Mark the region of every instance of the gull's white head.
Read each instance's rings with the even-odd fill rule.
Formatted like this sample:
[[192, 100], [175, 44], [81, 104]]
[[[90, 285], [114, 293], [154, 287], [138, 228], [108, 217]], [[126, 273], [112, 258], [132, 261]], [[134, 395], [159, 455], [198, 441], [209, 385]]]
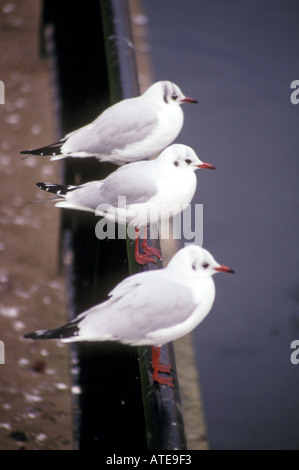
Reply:
[[209, 251], [197, 245], [188, 245], [187, 247], [183, 248], [177, 252], [168, 264], [167, 269], [177, 271], [182, 278], [191, 279], [198, 279], [211, 277], [218, 272], [234, 273], [234, 271], [226, 266], [219, 264], [214, 258]]
[[150, 86], [143, 95], [147, 96], [156, 101], [162, 103], [173, 106], [179, 105], [183, 103], [197, 103], [197, 101], [191, 98], [185, 96], [177, 85], [169, 81], [159, 81]]
[[200, 168], [207, 169], [216, 169], [213, 165], [203, 162], [199, 159], [194, 151], [191, 147], [181, 144], [173, 144], [165, 149], [158, 157], [155, 161], [159, 164], [164, 165], [170, 166], [179, 170], [184, 169], [190, 171], [195, 171]]

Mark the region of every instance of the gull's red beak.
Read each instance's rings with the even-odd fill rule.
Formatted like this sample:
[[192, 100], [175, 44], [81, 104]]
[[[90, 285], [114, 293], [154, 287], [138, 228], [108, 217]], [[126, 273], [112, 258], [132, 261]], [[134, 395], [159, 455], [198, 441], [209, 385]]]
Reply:
[[181, 100], [179, 101], [182, 103], [198, 103], [198, 101], [189, 97], [185, 97]]
[[203, 162], [199, 165], [196, 165], [197, 168], [205, 169], [216, 170], [216, 167], [208, 163]]
[[223, 265], [219, 266], [218, 268], [214, 268], [215, 270], [215, 271], [227, 273], [235, 273], [235, 271], [234, 271], [228, 267]]

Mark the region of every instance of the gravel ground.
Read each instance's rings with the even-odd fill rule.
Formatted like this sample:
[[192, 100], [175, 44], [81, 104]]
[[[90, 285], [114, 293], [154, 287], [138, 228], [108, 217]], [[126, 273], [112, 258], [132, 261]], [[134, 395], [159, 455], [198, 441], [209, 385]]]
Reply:
[[27, 449], [72, 449], [69, 347], [50, 342], [39, 344], [23, 339], [23, 333], [47, 326], [49, 317], [52, 323], [59, 325], [66, 320], [66, 309], [64, 280], [58, 269], [58, 257], [59, 211], [48, 204], [25, 204], [41, 197], [35, 185], [37, 181], [58, 179], [58, 164], [34, 157], [21, 160], [19, 153], [23, 149], [40, 146], [55, 139], [54, 114], [47, 61], [41, 59], [39, 53], [40, 0], [15, 0], [0, 3], [0, 36], [2, 45], [0, 59], [0, 78], [5, 84], [5, 104], [0, 105], [1, 134], [0, 145], [0, 189], [1, 193], [0, 212], [0, 339], [5, 343], [5, 365], [0, 365], [0, 450]]

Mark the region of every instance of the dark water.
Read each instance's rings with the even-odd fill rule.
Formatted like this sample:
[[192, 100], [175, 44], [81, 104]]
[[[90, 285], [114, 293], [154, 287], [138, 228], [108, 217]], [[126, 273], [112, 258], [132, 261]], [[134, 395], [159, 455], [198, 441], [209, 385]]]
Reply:
[[217, 293], [213, 311], [193, 335], [209, 443], [211, 449], [299, 449], [299, 367], [291, 364], [291, 342], [299, 337], [299, 260], [298, 251], [299, 141], [298, 137], [299, 107], [290, 103], [291, 81], [299, 79], [299, 2], [295, 0], [143, 0], [149, 22], [155, 80], [168, 79], [180, 85], [185, 94], [198, 99], [199, 105], [185, 105], [185, 126], [177, 141], [192, 146], [201, 159], [217, 165], [217, 172], [198, 172], [198, 191], [194, 202], [204, 204], [204, 246], [212, 252], [218, 261], [235, 269], [236, 275], [219, 275], [215, 277]]

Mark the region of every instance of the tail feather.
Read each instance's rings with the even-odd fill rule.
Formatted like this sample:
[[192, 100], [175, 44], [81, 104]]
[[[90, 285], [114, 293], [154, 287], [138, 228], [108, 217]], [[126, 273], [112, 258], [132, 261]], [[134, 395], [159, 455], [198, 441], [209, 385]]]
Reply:
[[27, 205], [35, 204], [38, 204], [48, 202], [57, 202], [57, 204], [60, 200], [61, 202], [61, 198], [50, 198], [46, 199], [41, 199], [33, 201], [31, 201], [24, 203], [25, 207]]
[[56, 157], [61, 155], [61, 148], [66, 141], [68, 139], [64, 138], [59, 141], [47, 146], [35, 149], [30, 149], [21, 151], [20, 154], [27, 155], [37, 155], [48, 156], [52, 156]]

